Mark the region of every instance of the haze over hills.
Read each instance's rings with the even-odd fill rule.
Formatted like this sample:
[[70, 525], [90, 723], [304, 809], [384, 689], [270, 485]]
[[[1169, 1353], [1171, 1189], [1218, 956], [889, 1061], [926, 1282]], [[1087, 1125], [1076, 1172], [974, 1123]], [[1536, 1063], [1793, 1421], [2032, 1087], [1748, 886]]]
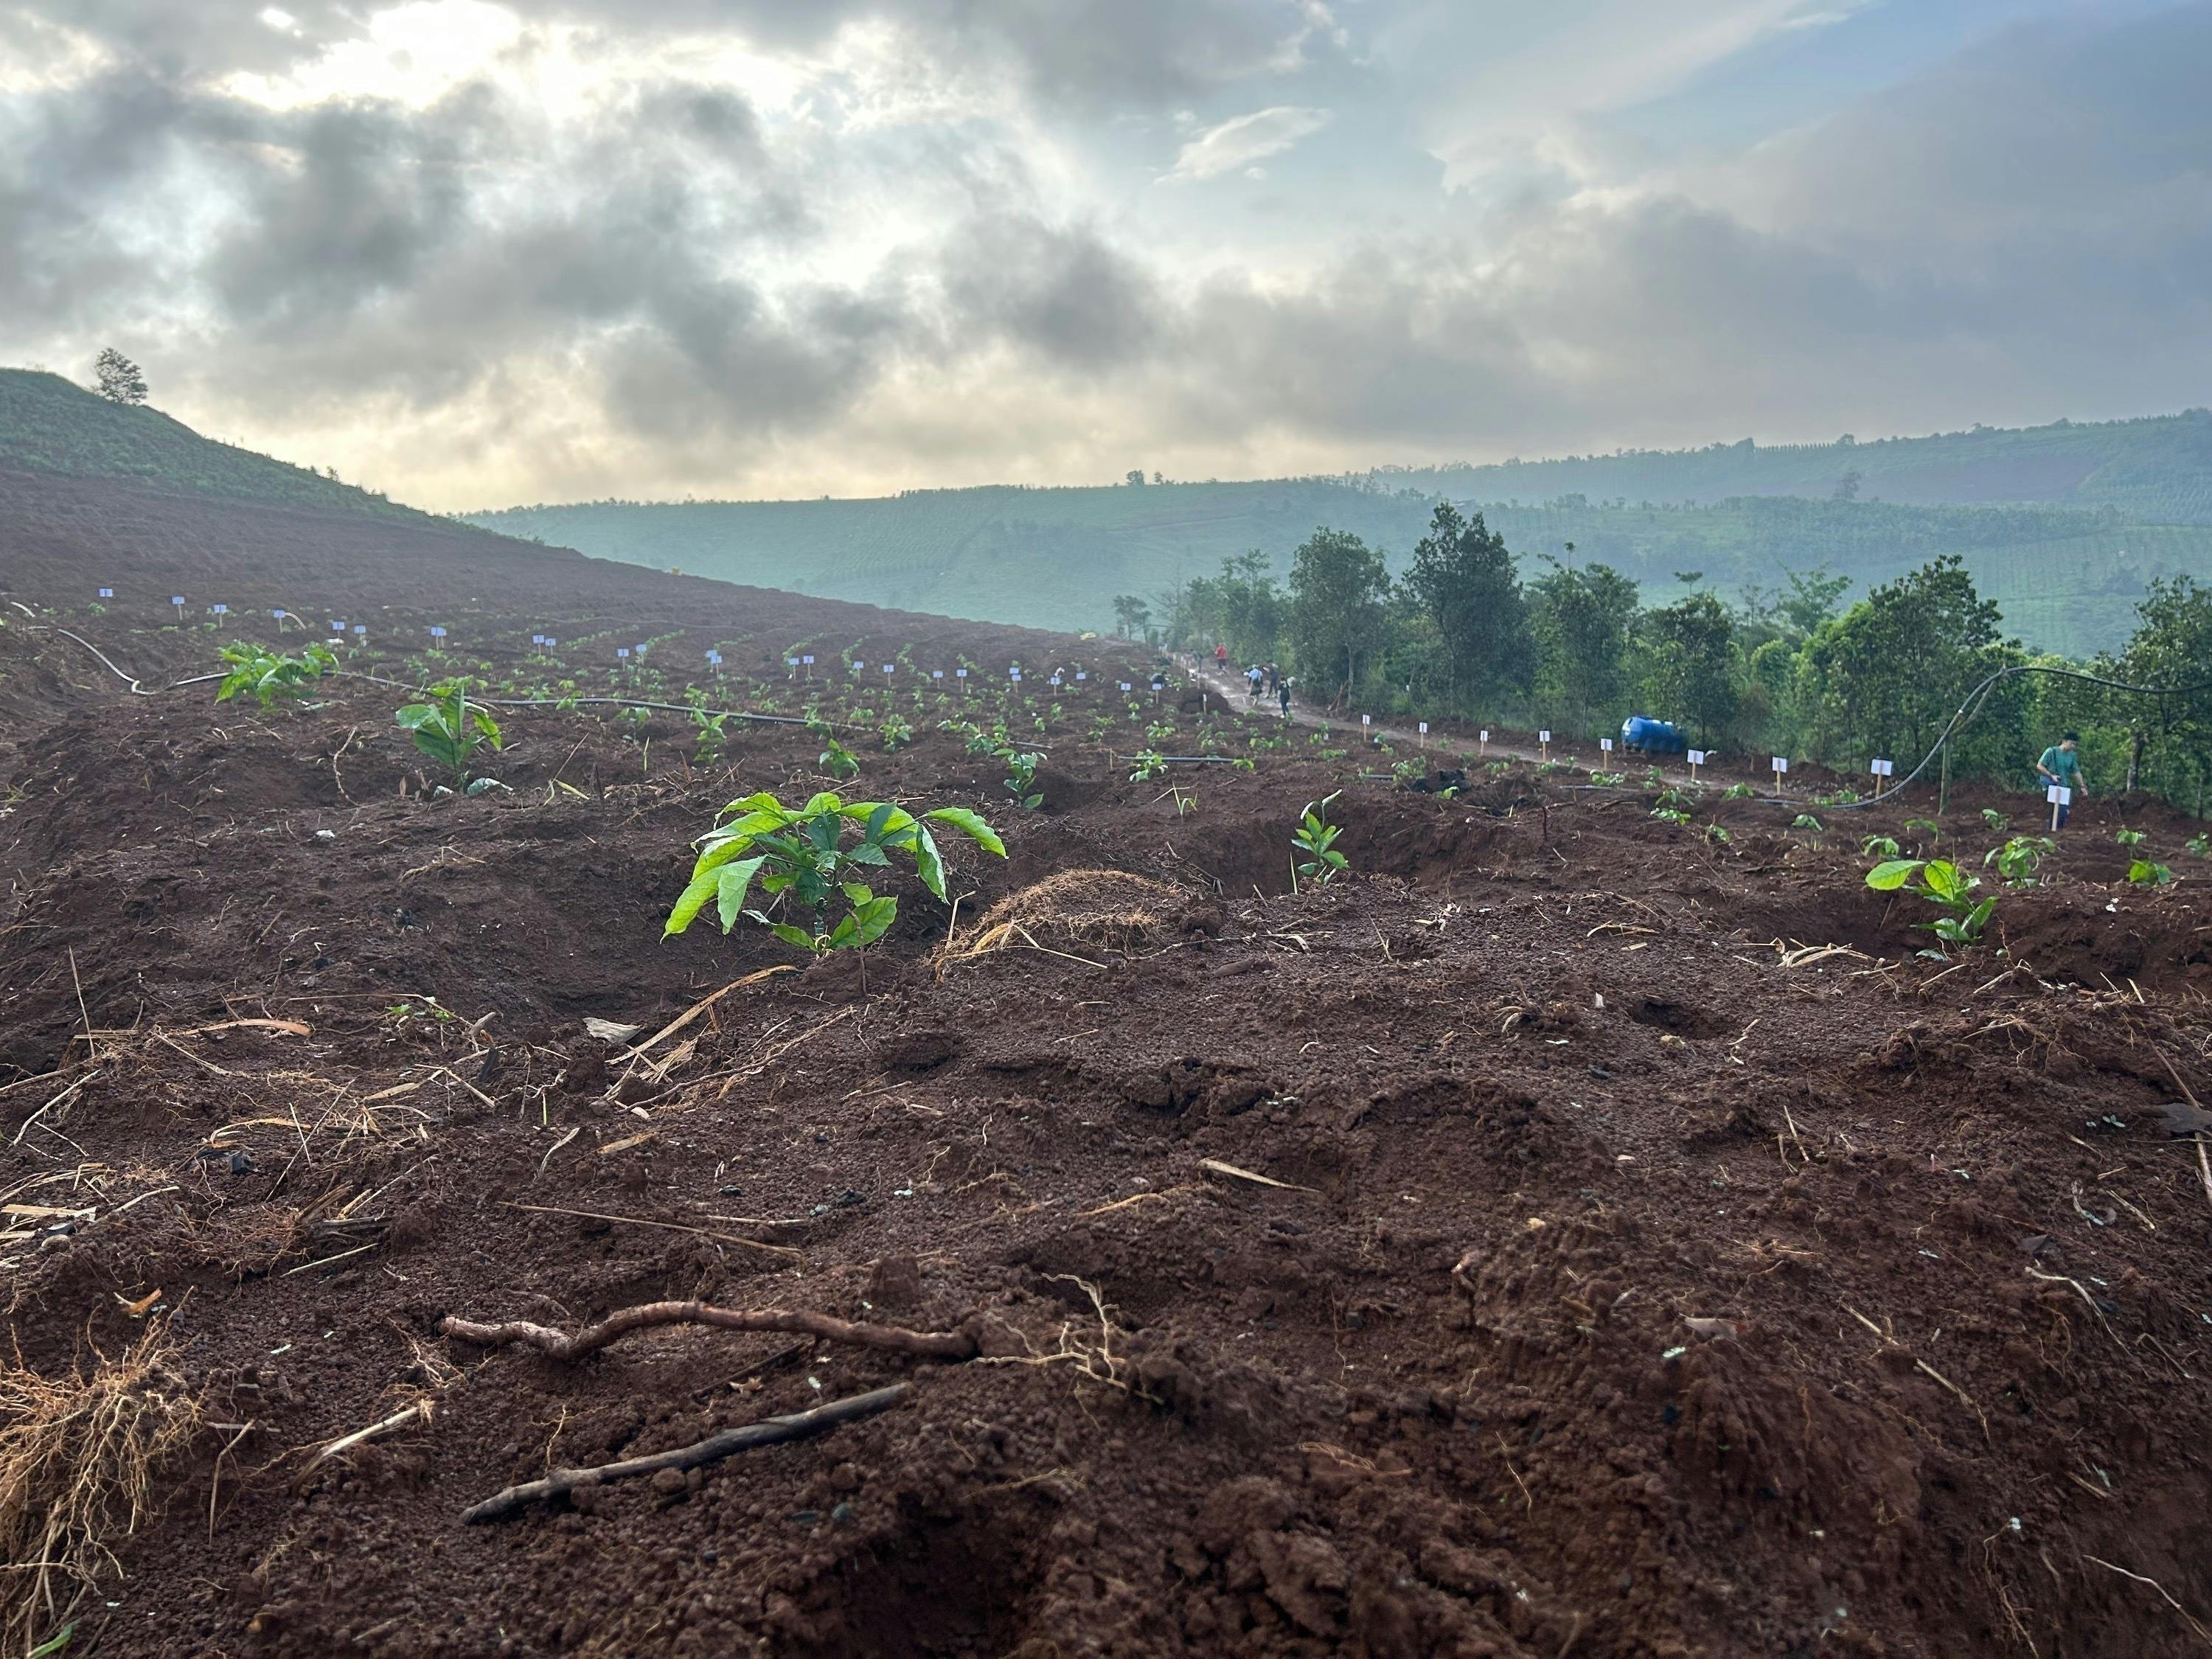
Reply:
[[465, 514], [467, 521], [613, 558], [830, 596], [1059, 629], [1107, 627], [1116, 593], [1154, 597], [1253, 549], [1286, 572], [1293, 548], [1318, 526], [1358, 533], [1401, 569], [1439, 496], [1481, 510], [1528, 567], [1545, 555], [1607, 562], [1635, 578], [1660, 602], [1684, 590], [1678, 573], [1694, 572], [1726, 594], [1779, 583], [1784, 572], [1826, 565], [1864, 588], [1944, 553], [1960, 554], [2023, 638], [2043, 648], [2083, 654], [2118, 643], [2148, 581], [2172, 573], [2212, 578], [2212, 414], [2201, 410], [2140, 420], [1764, 449], [1749, 441], [1705, 449], [1425, 470], [1388, 469], [1346, 477], [1060, 489], [999, 486], [863, 500], [659, 503], [605, 501]]
[[[1827, 565], [1863, 588], [1945, 553], [1959, 553], [2031, 645], [2081, 655], [2118, 643], [2148, 580], [2172, 573], [2212, 578], [2212, 414], [2195, 411], [2145, 420], [1769, 449], [1743, 443], [1697, 450], [1310, 478], [1049, 489], [998, 486], [858, 500], [661, 503], [609, 501], [464, 514], [459, 523], [617, 561], [828, 598], [1067, 631], [1110, 627], [1116, 594], [1156, 597], [1255, 548], [1286, 572], [1293, 548], [1321, 525], [1359, 534], [1402, 568], [1440, 495], [1482, 510], [1528, 568], [1547, 556], [1610, 562], [1643, 584], [1647, 601], [1665, 602], [1692, 571], [1726, 594], [1779, 583], [1784, 572]], [[197, 496], [452, 524], [304, 468], [208, 440], [152, 408], [122, 409], [52, 374], [0, 370], [0, 470], [112, 479]], [[1858, 472], [1858, 499], [1834, 499], [1838, 481]]]

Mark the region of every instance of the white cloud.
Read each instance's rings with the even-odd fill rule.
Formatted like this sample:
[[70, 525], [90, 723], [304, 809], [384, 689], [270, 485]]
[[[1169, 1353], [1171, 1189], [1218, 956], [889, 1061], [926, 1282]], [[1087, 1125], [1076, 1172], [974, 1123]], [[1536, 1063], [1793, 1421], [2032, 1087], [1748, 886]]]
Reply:
[[1198, 182], [1243, 168], [1286, 150], [1330, 122], [1330, 110], [1280, 105], [1234, 118], [1202, 131], [1183, 144], [1174, 167], [1161, 178], [1162, 182]]

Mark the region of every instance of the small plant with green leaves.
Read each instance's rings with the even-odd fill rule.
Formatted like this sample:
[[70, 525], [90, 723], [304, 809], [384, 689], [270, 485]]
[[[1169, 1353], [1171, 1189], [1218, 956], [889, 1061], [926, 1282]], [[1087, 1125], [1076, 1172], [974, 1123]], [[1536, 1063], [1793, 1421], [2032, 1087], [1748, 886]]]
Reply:
[[726, 713], [710, 714], [703, 708], [695, 708], [691, 716], [697, 732], [696, 756], [702, 765], [713, 765], [718, 762], [726, 739], [726, 723], [728, 717]]
[[1817, 835], [1824, 833], [1824, 826], [1815, 815], [1809, 813], [1799, 813], [1794, 819], [1790, 827], [1795, 830], [1807, 830]]
[[1291, 865], [1293, 891], [1298, 891], [1301, 879], [1310, 884], [1327, 885], [1348, 871], [1348, 860], [1334, 845], [1342, 832], [1342, 826], [1331, 824], [1327, 820], [1328, 809], [1340, 796], [1340, 790], [1306, 805], [1297, 827], [1293, 830]]
[[2141, 848], [2146, 838], [2146, 834], [2142, 830], [2130, 829], [2121, 829], [2115, 831], [2115, 841], [2121, 847], [2132, 854]]
[[895, 714], [887, 714], [878, 727], [883, 747], [886, 752], [894, 752], [899, 748], [912, 742], [914, 734], [912, 725], [902, 717]]
[[[986, 820], [965, 807], [939, 807], [918, 817], [891, 803], [847, 802], [825, 791], [797, 807], [786, 806], [768, 793], [754, 794], [722, 809], [727, 821], [701, 838], [691, 878], [665, 921], [664, 938], [684, 933], [711, 900], [726, 935], [741, 916], [757, 921], [781, 940], [818, 956], [837, 950], [862, 949], [881, 938], [896, 919], [897, 898], [876, 892], [860, 878], [865, 872], [894, 867], [894, 858], [911, 859], [925, 888], [942, 903], [946, 891], [942, 857], [928, 826], [933, 823], [958, 830], [988, 853], [1005, 857], [1004, 843]], [[782, 921], [745, 902], [757, 887], [771, 902], [805, 922]], [[846, 842], [851, 825], [861, 830], [858, 842]]]
[[1167, 770], [1167, 763], [1164, 757], [1157, 750], [1149, 749], [1139, 752], [1133, 758], [1136, 764], [1129, 775], [1132, 782], [1148, 781], [1164, 775]]
[[1977, 900], [1973, 896], [1980, 879], [1948, 860], [1899, 860], [1881, 862], [1866, 874], [1865, 885], [1876, 891], [1906, 891], [1917, 895], [1947, 913], [1923, 925], [1947, 945], [1970, 946], [1978, 943], [1997, 902], [1994, 894]]
[[488, 709], [466, 696], [466, 682], [457, 680], [428, 688], [429, 701], [404, 705], [394, 714], [397, 725], [410, 732], [416, 749], [449, 769], [457, 781], [465, 786], [474, 757], [486, 748], [495, 753], [504, 746], [501, 729]]
[[2172, 884], [2177, 879], [2170, 866], [2138, 855], [2131, 860], [2127, 874], [2127, 879], [2131, 884], [2147, 887], [2161, 887]]
[[2185, 850], [2199, 858], [2212, 857], [2212, 838], [2202, 832], [2185, 842]]
[[1993, 835], [2002, 836], [2008, 832], [2010, 820], [2008, 816], [1992, 808], [1984, 807], [1980, 812], [1988, 829]]
[[841, 781], [848, 780], [857, 775], [861, 769], [857, 757], [834, 737], [825, 738], [826, 745], [817, 757], [817, 765], [823, 773]]
[[264, 708], [305, 698], [314, 690], [324, 675], [336, 670], [337, 659], [329, 647], [317, 641], [306, 643], [297, 655], [284, 655], [252, 642], [239, 641], [222, 648], [218, 655], [228, 669], [218, 686], [216, 700], [222, 702], [241, 694], [252, 696]]
[[1901, 848], [1896, 838], [1879, 834], [1866, 836], [1862, 842], [1862, 854], [1882, 860], [1895, 860], [1900, 855]]
[[1906, 820], [1904, 828], [1908, 833], [1923, 836], [1931, 850], [1940, 846], [1942, 830], [1940, 824], [1934, 820], [1923, 817], [1916, 817]]
[[2023, 887], [2038, 885], [2039, 867], [2045, 857], [2056, 850], [2057, 843], [2050, 836], [2011, 836], [2005, 843], [1985, 854], [1983, 863], [1985, 869], [1994, 866], [2007, 885]]
[[1730, 831], [1723, 825], [1716, 821], [1707, 823], [1705, 832], [1706, 839], [1711, 843], [1724, 846], [1732, 844], [1733, 836]]
[[1829, 793], [1815, 794], [1811, 798], [1814, 805], [1831, 807], [1846, 805], [1857, 802], [1862, 797], [1858, 791], [1846, 784]]
[[1590, 783], [1595, 787], [1613, 787], [1626, 783], [1627, 775], [1619, 772], [1593, 771], [1590, 775]]
[[1678, 826], [1685, 825], [1690, 822], [1691, 814], [1680, 807], [1669, 805], [1659, 805], [1653, 808], [1649, 815], [1653, 818]]
[[1036, 787], [1036, 772], [1043, 757], [1035, 751], [1018, 751], [1009, 747], [998, 752], [1009, 774], [1003, 781], [1004, 787], [1021, 810], [1032, 811], [1041, 809], [1044, 800], [1043, 793]]
[[1740, 781], [1729, 786], [1722, 797], [1724, 801], [1752, 798], [1755, 793], [1752, 786], [1746, 782]]

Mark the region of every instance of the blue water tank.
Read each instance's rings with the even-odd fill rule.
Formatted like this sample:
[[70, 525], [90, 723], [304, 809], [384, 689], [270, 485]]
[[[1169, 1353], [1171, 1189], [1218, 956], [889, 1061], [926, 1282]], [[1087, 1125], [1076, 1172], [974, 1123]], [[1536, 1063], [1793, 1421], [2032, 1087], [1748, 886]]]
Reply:
[[1623, 721], [1620, 730], [1622, 746], [1626, 749], [1655, 754], [1680, 754], [1687, 749], [1686, 737], [1673, 722], [1655, 720], [1643, 715], [1632, 715]]

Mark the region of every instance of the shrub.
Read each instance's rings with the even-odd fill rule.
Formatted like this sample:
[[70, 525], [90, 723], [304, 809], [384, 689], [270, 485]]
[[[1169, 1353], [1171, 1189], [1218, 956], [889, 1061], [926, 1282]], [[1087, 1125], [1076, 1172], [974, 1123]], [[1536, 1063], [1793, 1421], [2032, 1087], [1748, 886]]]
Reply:
[[[864, 870], [889, 867], [895, 854], [912, 859], [925, 888], [941, 902], [946, 896], [942, 860], [927, 824], [940, 823], [967, 835], [987, 852], [1005, 857], [1002, 840], [978, 814], [959, 806], [935, 809], [917, 817], [890, 803], [848, 803], [827, 791], [792, 809], [764, 792], [732, 803], [722, 813], [736, 817], [701, 838], [691, 878], [665, 921], [664, 938], [684, 933], [711, 899], [726, 934], [741, 915], [759, 922], [781, 940], [818, 955], [832, 950], [864, 947], [886, 933], [898, 913], [896, 896], [876, 894], [856, 877]], [[744, 903], [757, 881], [761, 891], [810, 915], [811, 926], [781, 922]], [[848, 823], [860, 825], [861, 838], [849, 847], [843, 842]], [[829, 913], [842, 897], [846, 913], [832, 923]]]

